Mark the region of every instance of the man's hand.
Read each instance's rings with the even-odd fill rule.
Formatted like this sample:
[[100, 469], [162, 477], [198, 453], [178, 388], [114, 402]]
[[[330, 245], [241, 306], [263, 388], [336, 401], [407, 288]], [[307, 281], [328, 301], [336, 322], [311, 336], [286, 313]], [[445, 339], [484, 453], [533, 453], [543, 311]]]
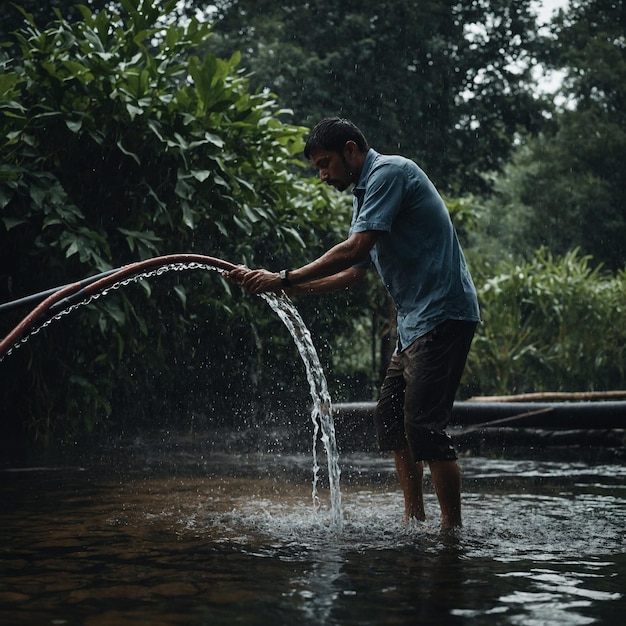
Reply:
[[242, 281], [245, 276], [250, 270], [247, 266], [242, 264], [237, 266], [232, 270], [224, 272], [223, 276], [230, 282], [235, 283], [241, 285]]
[[225, 277], [231, 282], [237, 283], [250, 293], [257, 294], [264, 292], [280, 292], [283, 286], [278, 273], [273, 273], [263, 269], [250, 270], [246, 265], [240, 265], [225, 274]]

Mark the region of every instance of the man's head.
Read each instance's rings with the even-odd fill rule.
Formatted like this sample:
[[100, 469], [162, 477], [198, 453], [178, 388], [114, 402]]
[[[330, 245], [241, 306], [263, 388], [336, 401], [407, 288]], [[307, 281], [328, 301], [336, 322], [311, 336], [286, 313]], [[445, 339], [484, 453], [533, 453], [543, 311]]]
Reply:
[[319, 170], [320, 179], [342, 191], [351, 184], [357, 182], [365, 157], [369, 149], [368, 142], [358, 127], [348, 120], [340, 118], [326, 118], [319, 122], [313, 129], [304, 149], [304, 154]]
[[350, 121], [346, 119], [335, 117], [322, 119], [313, 129], [307, 141], [304, 151], [304, 156], [310, 160], [313, 152], [321, 149], [341, 153], [345, 145], [348, 141], [353, 141], [360, 152], [366, 153], [369, 148], [368, 142], [359, 128]]

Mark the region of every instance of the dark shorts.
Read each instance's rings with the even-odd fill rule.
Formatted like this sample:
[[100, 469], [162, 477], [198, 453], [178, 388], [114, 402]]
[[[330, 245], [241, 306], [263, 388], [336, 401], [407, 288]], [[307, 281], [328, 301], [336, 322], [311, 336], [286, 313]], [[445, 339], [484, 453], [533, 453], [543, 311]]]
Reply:
[[415, 461], [456, 460], [457, 456], [450, 437], [445, 431], [449, 421], [456, 392], [459, 384], [476, 327], [476, 322], [447, 320], [414, 342], [402, 352], [393, 354], [381, 391], [374, 417], [380, 450], [395, 450], [409, 447]]

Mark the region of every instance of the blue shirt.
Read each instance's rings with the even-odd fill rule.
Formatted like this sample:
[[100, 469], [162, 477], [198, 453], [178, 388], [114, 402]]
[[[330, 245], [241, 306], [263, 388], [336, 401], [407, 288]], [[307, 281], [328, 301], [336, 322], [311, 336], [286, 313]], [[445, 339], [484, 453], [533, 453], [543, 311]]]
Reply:
[[370, 255], [367, 265], [374, 264], [395, 304], [397, 315], [399, 350], [403, 350], [414, 341], [447, 319], [479, 321], [479, 311], [476, 292], [460, 245], [446, 206], [433, 184], [422, 170], [412, 161], [400, 156], [382, 155], [370, 148], [358, 181], [353, 191], [353, 215], [350, 233], [374, 230], [382, 232]]

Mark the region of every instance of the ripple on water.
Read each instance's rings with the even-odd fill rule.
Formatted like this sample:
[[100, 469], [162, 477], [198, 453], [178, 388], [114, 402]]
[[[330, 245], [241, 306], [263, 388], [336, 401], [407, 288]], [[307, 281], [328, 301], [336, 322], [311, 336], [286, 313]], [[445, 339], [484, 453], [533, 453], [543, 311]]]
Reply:
[[14, 504], [0, 513], [7, 565], [3, 600], [9, 608], [0, 617], [22, 615], [24, 624], [38, 611], [78, 623], [87, 612], [104, 614], [113, 609], [119, 619], [146, 621], [174, 605], [179, 612], [168, 623], [257, 623], [346, 624], [415, 623], [416, 614], [425, 624], [471, 619], [473, 624], [562, 624], [611, 623], [624, 612], [623, 577], [626, 572], [624, 533], [626, 518], [622, 468], [563, 464], [561, 470], [551, 464], [462, 459], [466, 487], [463, 498], [465, 527], [457, 533], [440, 533], [438, 507], [427, 475], [425, 500], [428, 519], [421, 523], [402, 524], [403, 501], [393, 474], [393, 462], [376, 455], [348, 456], [342, 467], [342, 527], [334, 527], [327, 495], [320, 489], [321, 507], [316, 511], [311, 498], [310, 457], [281, 458], [257, 456], [223, 458], [217, 466], [187, 473], [180, 464], [156, 477], [151, 471], [112, 480], [84, 472], [39, 471], [10, 474], [5, 486]]

